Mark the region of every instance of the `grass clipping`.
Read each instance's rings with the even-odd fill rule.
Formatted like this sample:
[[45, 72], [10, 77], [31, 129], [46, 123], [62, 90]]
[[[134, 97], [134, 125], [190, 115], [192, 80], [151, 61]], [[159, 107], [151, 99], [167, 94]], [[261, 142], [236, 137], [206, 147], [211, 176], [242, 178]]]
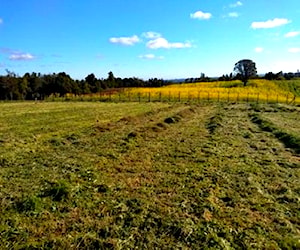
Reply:
[[271, 132], [278, 139], [282, 142], [283, 142], [286, 147], [293, 149], [296, 153], [300, 153], [300, 138], [297, 136], [293, 134], [286, 133], [286, 132], [278, 128], [272, 123], [268, 121], [263, 119], [257, 114], [251, 114], [250, 117], [251, 117], [251, 121], [256, 124], [263, 130], [267, 132]]

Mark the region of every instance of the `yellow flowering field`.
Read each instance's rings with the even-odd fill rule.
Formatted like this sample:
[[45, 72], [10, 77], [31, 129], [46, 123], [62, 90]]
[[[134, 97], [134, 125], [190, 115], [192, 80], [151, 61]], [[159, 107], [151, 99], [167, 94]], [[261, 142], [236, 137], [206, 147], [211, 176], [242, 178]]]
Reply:
[[277, 102], [284, 103], [293, 101], [300, 102], [299, 98], [294, 99], [295, 97], [292, 93], [278, 86], [275, 82], [262, 79], [250, 80], [246, 87], [239, 81], [226, 82], [222, 81], [212, 82], [204, 82], [184, 84], [174, 84], [158, 88], [133, 88], [125, 89], [123, 96], [133, 99], [143, 99], [147, 98], [151, 100], [203, 100], [226, 101], [248, 101], [271, 102]]
[[[141, 87], [116, 89], [106, 90], [99, 93], [76, 96], [73, 94], [68, 94], [65, 98], [66, 100], [75, 101], [96, 101], [129, 102], [133, 101], [136, 102], [145, 101], [150, 102], [161, 101], [184, 102], [188, 101], [191, 102], [212, 101], [217, 102], [246, 102], [271, 103], [300, 104], [300, 97], [299, 92], [300, 80], [290, 81], [271, 81], [263, 79], [251, 79], [245, 87], [241, 81], [227, 81], [205, 82], [191, 83], [173, 84], [161, 87]], [[61, 98], [51, 97], [47, 100], [61, 100]]]

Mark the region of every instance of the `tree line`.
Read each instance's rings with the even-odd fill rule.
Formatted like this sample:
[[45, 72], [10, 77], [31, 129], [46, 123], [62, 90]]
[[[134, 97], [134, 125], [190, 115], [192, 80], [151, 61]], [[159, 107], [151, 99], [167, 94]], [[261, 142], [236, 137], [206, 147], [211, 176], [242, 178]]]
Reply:
[[[67, 73], [63, 72], [50, 74], [32, 73], [27, 73], [22, 76], [18, 76], [13, 72], [6, 70], [6, 75], [0, 77], [0, 100], [42, 100], [51, 95], [64, 96], [68, 93], [78, 95], [96, 93], [109, 89], [133, 87], [159, 87], [174, 83], [174, 82], [156, 78], [145, 80], [134, 77], [128, 78], [123, 78], [115, 77], [113, 73], [109, 72], [106, 79], [99, 79], [92, 73], [88, 75], [82, 80], [74, 80]], [[224, 75], [218, 78], [211, 78], [207, 77], [202, 73], [200, 78], [188, 78], [180, 82], [190, 83], [195, 82], [229, 81], [238, 79], [242, 81], [246, 84], [248, 76], [252, 74], [254, 78], [260, 78], [256, 74], [255, 64], [249, 60], [241, 60], [236, 65], [240, 66], [239, 63], [246, 63], [250, 62], [255, 71], [251, 69], [250, 74], [246, 69], [248, 68], [243, 65], [242, 69], [238, 68], [237, 74]], [[263, 78], [270, 80], [289, 80], [295, 77], [300, 77], [299, 72], [295, 73], [276, 73], [268, 72]]]
[[33, 100], [37, 99], [42, 100], [46, 97], [52, 95], [65, 96], [68, 92], [77, 95], [95, 93], [109, 89], [131, 87], [159, 87], [168, 84], [168, 82], [162, 79], [152, 78], [146, 81], [135, 77], [129, 78], [123, 78], [115, 77], [113, 73], [109, 71], [107, 79], [98, 79], [93, 73], [88, 75], [82, 80], [74, 80], [69, 75], [64, 72], [49, 74], [31, 73], [27, 73], [22, 76], [18, 76], [13, 72], [6, 70], [7, 74], [4, 76], [0, 76], [0, 100]]

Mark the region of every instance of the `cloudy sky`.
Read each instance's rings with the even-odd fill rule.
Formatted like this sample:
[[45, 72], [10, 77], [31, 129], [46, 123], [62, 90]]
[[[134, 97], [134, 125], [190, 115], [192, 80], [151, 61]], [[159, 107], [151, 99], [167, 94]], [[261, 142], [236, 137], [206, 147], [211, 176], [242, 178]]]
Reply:
[[28, 72], [52, 73], [64, 71], [77, 79], [81, 79], [93, 72], [99, 78], [106, 78], [109, 71], [120, 77], [138, 77], [146, 79], [156, 77], [167, 79], [174, 78], [199, 77], [202, 72], [209, 76], [218, 76], [231, 73], [236, 62], [241, 59], [251, 59], [256, 62], [258, 73], [285, 71], [296, 72], [300, 67], [300, 0], [244, 0], [238, 1], [228, 0], [85, 0], [0, 0], [0, 75], [5, 74], [5, 68], [20, 75]]

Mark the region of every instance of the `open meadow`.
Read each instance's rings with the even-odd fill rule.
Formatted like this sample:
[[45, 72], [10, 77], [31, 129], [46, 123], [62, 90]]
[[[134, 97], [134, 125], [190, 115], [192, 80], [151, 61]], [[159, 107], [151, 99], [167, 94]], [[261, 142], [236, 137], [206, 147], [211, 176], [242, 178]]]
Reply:
[[116, 103], [86, 102], [0, 102], [0, 249], [227, 249], [300, 249], [300, 107], [283, 104], [277, 104], [275, 100], [273, 104], [241, 103], [209, 103], [133, 102]]

